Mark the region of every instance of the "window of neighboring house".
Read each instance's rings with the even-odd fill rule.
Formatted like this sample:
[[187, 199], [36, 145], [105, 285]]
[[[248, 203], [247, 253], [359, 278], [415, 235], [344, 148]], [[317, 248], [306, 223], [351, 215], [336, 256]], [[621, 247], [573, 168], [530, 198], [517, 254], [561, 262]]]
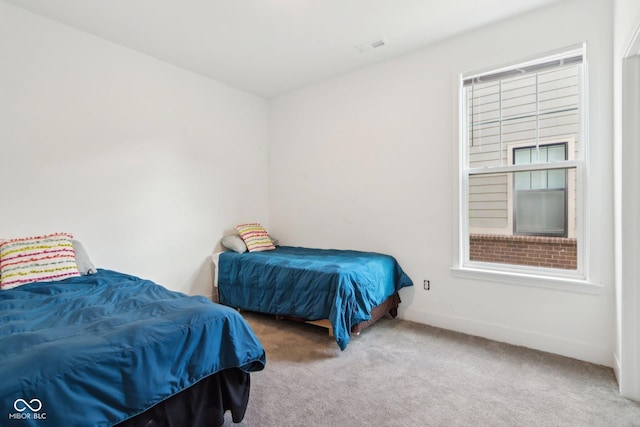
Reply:
[[553, 275], [559, 274], [584, 275], [583, 265], [580, 261], [583, 248], [581, 198], [577, 190], [584, 187], [583, 157], [586, 143], [583, 120], [585, 94], [583, 89], [584, 47], [492, 71], [462, 76], [462, 100], [461, 253], [462, 267]]
[[[514, 234], [525, 235], [552, 236], [567, 237], [567, 171], [560, 169], [544, 170], [515, 172], [513, 187]], [[513, 164], [531, 164], [541, 162], [554, 162], [567, 160], [567, 152], [566, 143], [553, 144], [518, 148], [513, 148]]]

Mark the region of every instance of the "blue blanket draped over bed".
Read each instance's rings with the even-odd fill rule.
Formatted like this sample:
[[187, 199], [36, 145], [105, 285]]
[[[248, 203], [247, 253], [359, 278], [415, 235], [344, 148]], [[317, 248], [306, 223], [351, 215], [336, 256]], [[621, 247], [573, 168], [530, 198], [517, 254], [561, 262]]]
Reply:
[[173, 292], [152, 282], [109, 270], [100, 270], [97, 274], [72, 278], [56, 282], [38, 282], [0, 292], [0, 420], [0, 425], [39, 426], [109, 426], [128, 418], [188, 387], [206, 376], [228, 368], [239, 368], [247, 372], [262, 370], [266, 361], [263, 347], [246, 322], [235, 310], [213, 303], [205, 298]]
[[220, 254], [218, 261], [218, 281], [220, 302], [231, 307], [266, 313], [293, 316], [311, 320], [328, 319], [332, 325], [336, 341], [341, 349], [345, 349], [350, 339], [350, 330], [353, 325], [370, 319], [371, 309], [405, 286], [412, 286], [412, 282], [392, 256], [375, 253], [345, 250], [319, 249], [281, 246], [274, 250], [259, 252], [225, 252]]

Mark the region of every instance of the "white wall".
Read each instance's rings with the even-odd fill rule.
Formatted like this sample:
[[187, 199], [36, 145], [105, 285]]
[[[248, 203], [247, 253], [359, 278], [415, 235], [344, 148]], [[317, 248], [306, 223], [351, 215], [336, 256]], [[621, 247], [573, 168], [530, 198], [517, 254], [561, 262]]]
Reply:
[[640, 368], [638, 362], [640, 358], [640, 271], [637, 264], [640, 253], [640, 230], [637, 219], [640, 214], [640, 190], [637, 183], [640, 179], [638, 168], [640, 161], [640, 150], [637, 145], [640, 135], [640, 126], [637, 119], [640, 113], [640, 3], [636, 0], [615, 0], [614, 5], [614, 78], [615, 176], [616, 264], [616, 285], [617, 323], [615, 355], [615, 370], [619, 381], [621, 395], [640, 401]]
[[[614, 345], [613, 245], [612, 96], [612, 4], [605, 0], [569, 0], [559, 4], [431, 46], [411, 54], [370, 67], [272, 99], [269, 112], [270, 174], [269, 212], [271, 232], [285, 244], [383, 251], [395, 256], [417, 285], [401, 292], [404, 318], [612, 366]], [[588, 46], [590, 114], [589, 127], [589, 255], [590, 279], [604, 287], [597, 295], [453, 277], [450, 271], [456, 254], [457, 189], [457, 78], [460, 73], [506, 64], [586, 41]], [[432, 291], [422, 290], [422, 279], [431, 279]]]
[[202, 77], [0, 2], [0, 181], [3, 187], [0, 214], [0, 237], [4, 238], [60, 231], [69, 231], [83, 242], [97, 266], [147, 277], [174, 289], [190, 293], [212, 294], [209, 256], [225, 230], [243, 220], [267, 221], [267, 102], [261, 98]]

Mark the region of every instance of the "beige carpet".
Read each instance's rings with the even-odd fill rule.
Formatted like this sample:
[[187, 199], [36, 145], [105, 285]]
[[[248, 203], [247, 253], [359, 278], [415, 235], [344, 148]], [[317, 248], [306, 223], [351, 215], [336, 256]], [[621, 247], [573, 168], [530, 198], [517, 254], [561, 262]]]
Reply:
[[[255, 427], [286, 426], [634, 426], [640, 426], [640, 404], [619, 397], [614, 374], [610, 368], [400, 320], [383, 319], [353, 339], [343, 353], [325, 329], [253, 313], [243, 313], [264, 345], [267, 355], [267, 365], [264, 371], [252, 374], [251, 396], [245, 419], [238, 425]], [[233, 425], [228, 417], [224, 426]]]

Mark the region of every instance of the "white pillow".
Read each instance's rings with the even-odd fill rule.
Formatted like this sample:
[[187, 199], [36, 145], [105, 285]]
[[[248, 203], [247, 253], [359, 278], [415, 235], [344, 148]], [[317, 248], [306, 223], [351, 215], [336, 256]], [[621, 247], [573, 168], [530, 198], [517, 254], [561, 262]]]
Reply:
[[87, 252], [82, 244], [77, 240], [73, 239], [72, 242], [75, 253], [76, 261], [79, 271], [81, 275], [94, 274], [98, 272], [96, 268], [89, 257]]
[[242, 239], [239, 235], [235, 234], [233, 235], [229, 235], [222, 238], [221, 243], [224, 247], [228, 249], [239, 253], [243, 253], [247, 251], [247, 247]]

